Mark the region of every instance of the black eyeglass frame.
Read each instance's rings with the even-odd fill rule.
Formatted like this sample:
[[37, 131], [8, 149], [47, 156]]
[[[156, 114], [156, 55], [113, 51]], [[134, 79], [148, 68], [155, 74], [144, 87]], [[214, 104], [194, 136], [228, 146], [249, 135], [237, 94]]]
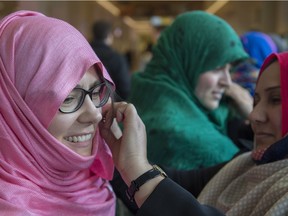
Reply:
[[111, 94], [111, 90], [109, 86], [108, 84], [107, 86], [107, 82], [104, 81], [96, 85], [96, 86], [89, 90], [86, 90], [82, 88], [75, 88], [72, 90], [77, 89], [81, 90], [84, 94], [84, 96], [82, 96], [81, 100], [73, 111], [66, 112], [61, 110], [61, 106], [59, 109], [60, 112], [66, 114], [73, 113], [79, 110], [83, 104], [87, 95], [89, 95], [90, 98], [93, 102], [92, 98], [92, 94], [95, 89], [96, 88], [100, 87], [100, 92], [102, 88], [105, 87], [107, 88], [107, 92], [102, 100], [100, 100], [100, 102], [98, 106], [95, 105], [96, 108], [98, 108], [102, 107], [107, 103], [109, 98]]

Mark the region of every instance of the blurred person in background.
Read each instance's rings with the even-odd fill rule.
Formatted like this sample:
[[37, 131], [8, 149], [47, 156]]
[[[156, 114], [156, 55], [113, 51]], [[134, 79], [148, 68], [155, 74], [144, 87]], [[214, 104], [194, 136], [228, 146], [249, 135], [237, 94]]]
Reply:
[[249, 31], [240, 36], [241, 41], [245, 50], [250, 57], [248, 60], [243, 62], [235, 67], [232, 76], [232, 80], [240, 85], [249, 91], [251, 95], [253, 95], [256, 83], [256, 79], [257, 79], [260, 68], [265, 58], [273, 52], [278, 52], [278, 49], [275, 43], [269, 35], [262, 32], [256, 31]]
[[116, 90], [115, 101], [120, 101], [125, 100], [129, 97], [131, 82], [131, 77], [127, 60], [125, 56], [119, 53], [111, 47], [113, 43], [114, 38], [112, 30], [112, 24], [105, 20], [99, 20], [94, 23], [92, 29], [93, 35], [93, 39], [91, 45], [93, 49], [104, 65], [116, 86]]
[[266, 57], [270, 55], [270, 54], [274, 52], [278, 52], [277, 46], [276, 45], [269, 35], [262, 32], [256, 31], [250, 31], [240, 36], [241, 40], [242, 43], [245, 50], [248, 54], [255, 62], [256, 67], [259, 69], [263, 63]]
[[[147, 129], [148, 139], [148, 157], [152, 162], [181, 169], [187, 169], [211, 166], [231, 159], [239, 150], [229, 137], [228, 128], [229, 121], [236, 118], [242, 122], [247, 119], [248, 115], [252, 109], [252, 98], [248, 91], [237, 84], [231, 82], [230, 70], [241, 61], [248, 58], [248, 54], [244, 50], [238, 35], [226, 21], [214, 15], [201, 11], [194, 11], [179, 15], [172, 24], [164, 29], [152, 50], [154, 55], [143, 72], [133, 74], [131, 95], [128, 101], [134, 104]], [[238, 131], [232, 124], [230, 129]]]
[[288, 46], [287, 39], [283, 36], [277, 33], [270, 33], [267, 35], [269, 35], [276, 45], [277, 47], [278, 52], [284, 52], [288, 50]]

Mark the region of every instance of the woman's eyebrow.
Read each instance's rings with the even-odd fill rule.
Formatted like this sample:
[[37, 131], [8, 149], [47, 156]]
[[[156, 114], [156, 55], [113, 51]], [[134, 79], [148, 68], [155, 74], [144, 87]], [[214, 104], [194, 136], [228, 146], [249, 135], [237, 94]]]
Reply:
[[278, 89], [280, 89], [280, 84], [279, 86], [275, 86], [266, 88], [265, 90], [266, 92], [271, 91]]
[[96, 86], [97, 85], [101, 84], [103, 82], [100, 80], [98, 80], [96, 81], [90, 85], [91, 87], [89, 88], [92, 88]]
[[[98, 80], [93, 83], [89, 85], [89, 89], [90, 89], [96, 86], [97, 85], [98, 85], [103, 82], [100, 80]], [[78, 84], [73, 88], [82, 88], [82, 86]]]
[[102, 81], [100, 80], [95, 81], [94, 83], [89, 86], [89, 90], [90, 90], [94, 88], [98, 85], [102, 83]]

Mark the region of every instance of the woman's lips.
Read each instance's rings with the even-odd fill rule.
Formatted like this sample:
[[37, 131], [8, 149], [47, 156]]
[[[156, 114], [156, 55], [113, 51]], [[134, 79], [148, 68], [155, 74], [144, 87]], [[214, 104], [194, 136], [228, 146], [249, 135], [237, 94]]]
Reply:
[[[273, 134], [264, 132], [256, 132], [258, 133], [254, 133], [254, 138], [259, 141], [261, 140], [261, 142], [265, 141], [270, 138], [273, 138]], [[257, 143], [259, 143], [258, 141]]]

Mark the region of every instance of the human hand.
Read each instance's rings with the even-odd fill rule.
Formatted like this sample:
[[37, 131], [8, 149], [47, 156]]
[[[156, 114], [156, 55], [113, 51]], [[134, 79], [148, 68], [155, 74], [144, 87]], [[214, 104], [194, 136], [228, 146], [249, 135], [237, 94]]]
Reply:
[[[147, 159], [146, 147], [147, 143], [146, 138], [146, 131], [145, 126], [142, 121], [138, 115], [136, 110], [134, 106], [125, 102], [120, 102], [118, 103], [110, 103], [106, 105], [103, 109], [103, 120], [99, 125], [100, 133], [110, 148], [112, 152], [114, 162], [117, 169], [121, 175], [126, 184], [129, 185], [131, 181], [135, 179], [143, 173], [152, 168]], [[123, 131], [121, 131], [117, 123], [123, 123]]]
[[231, 98], [235, 107], [235, 108], [240, 114], [242, 116], [245, 118], [249, 118], [248, 117], [253, 108], [253, 99], [251, 95], [248, 90], [247, 90], [238, 84], [233, 82], [232, 82], [230, 86], [226, 89], [224, 94], [230, 98]]

